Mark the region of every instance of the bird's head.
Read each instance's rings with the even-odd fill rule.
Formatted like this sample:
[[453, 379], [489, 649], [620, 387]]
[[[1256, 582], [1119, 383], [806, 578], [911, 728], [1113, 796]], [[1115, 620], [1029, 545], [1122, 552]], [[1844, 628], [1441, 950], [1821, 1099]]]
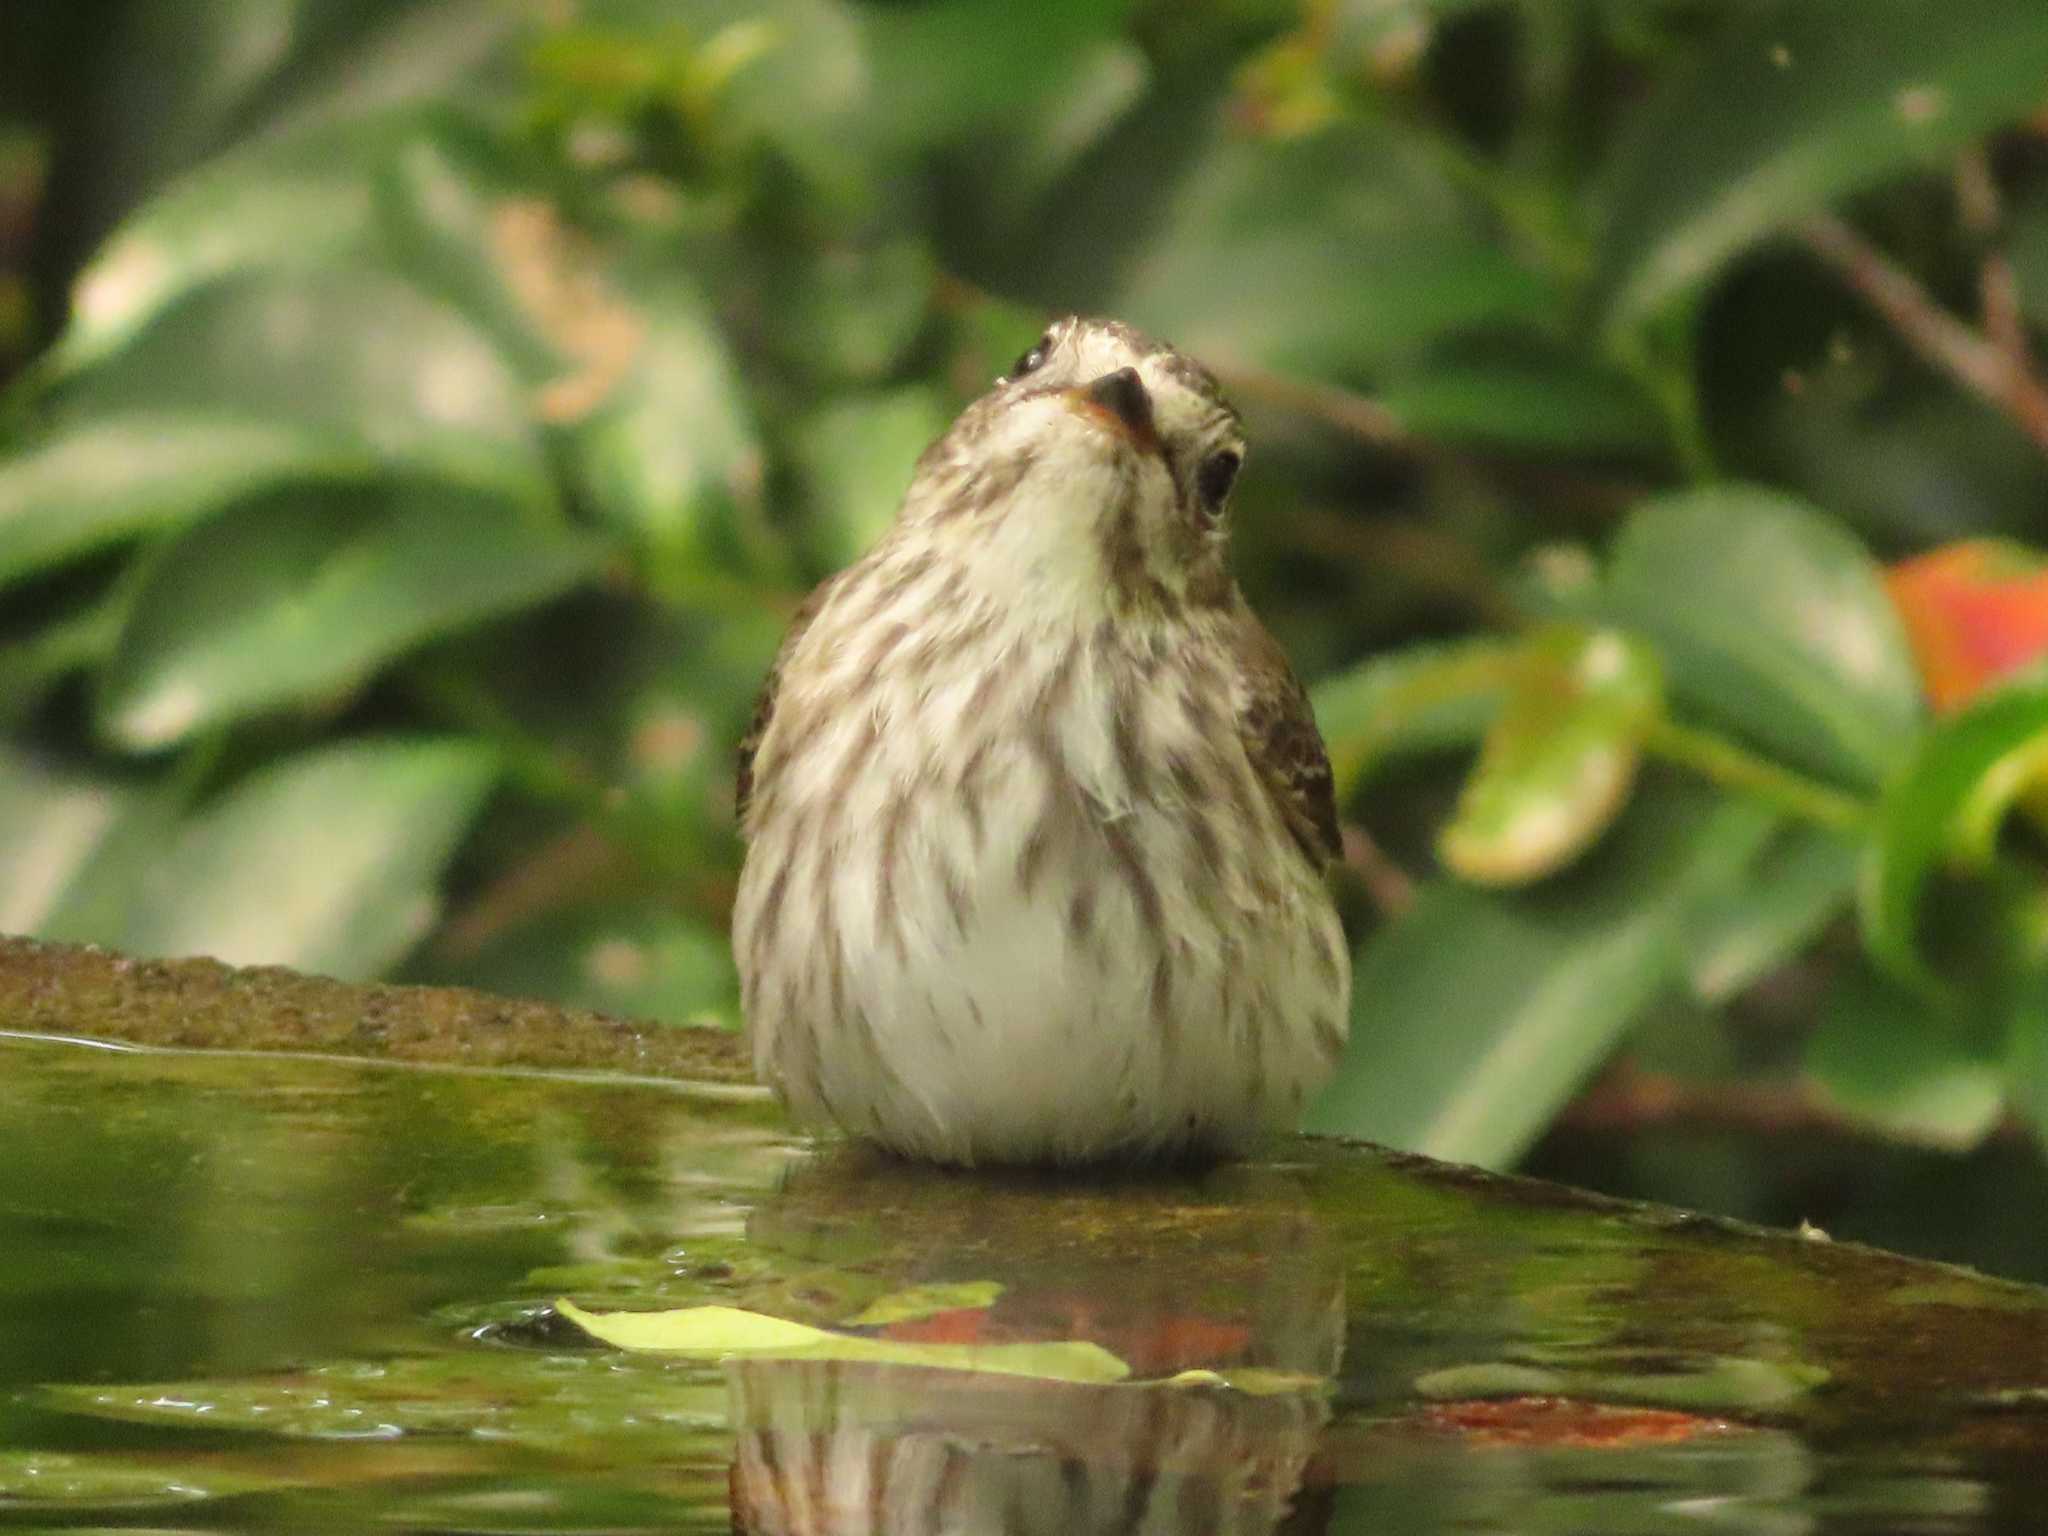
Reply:
[[901, 518], [905, 524], [939, 533], [950, 526], [1011, 566], [1019, 583], [1056, 584], [1078, 601], [1093, 595], [1113, 609], [1167, 610], [1225, 602], [1228, 594], [1226, 505], [1245, 451], [1239, 422], [1212, 375], [1195, 360], [1116, 321], [1069, 316], [1055, 322], [922, 458]]

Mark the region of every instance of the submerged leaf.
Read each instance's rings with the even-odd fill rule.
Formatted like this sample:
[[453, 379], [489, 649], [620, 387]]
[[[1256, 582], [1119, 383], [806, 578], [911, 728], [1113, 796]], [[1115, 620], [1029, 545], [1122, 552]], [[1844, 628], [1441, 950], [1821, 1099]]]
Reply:
[[921, 1286], [880, 1297], [845, 1323], [851, 1327], [879, 1327], [928, 1317], [936, 1313], [962, 1309], [984, 1309], [993, 1305], [1005, 1288], [995, 1280]]
[[560, 1313], [599, 1339], [625, 1349], [711, 1358], [734, 1356], [855, 1361], [1030, 1377], [1081, 1383], [1108, 1383], [1126, 1379], [1130, 1368], [1100, 1346], [1083, 1340], [981, 1345], [911, 1343], [835, 1333], [736, 1308], [706, 1305], [666, 1312], [591, 1314], [562, 1299], [555, 1304]]

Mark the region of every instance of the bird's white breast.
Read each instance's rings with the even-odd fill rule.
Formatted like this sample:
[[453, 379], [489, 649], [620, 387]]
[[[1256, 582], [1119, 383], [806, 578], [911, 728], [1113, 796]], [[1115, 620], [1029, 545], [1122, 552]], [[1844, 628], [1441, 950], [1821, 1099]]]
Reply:
[[1258, 784], [1234, 732], [1226, 670], [1201, 665], [1203, 636], [1123, 628], [1073, 605], [998, 601], [979, 574], [921, 569], [908, 581], [884, 565], [864, 575], [893, 589], [842, 588], [803, 638], [769, 732], [761, 744], [756, 833], [735, 907], [735, 941], [758, 1068], [795, 1106], [909, 1154], [950, 1162], [1067, 1161], [1195, 1146], [1229, 1148], [1295, 1116], [1332, 1067], [1348, 1008], [1349, 968], [1332, 903]]

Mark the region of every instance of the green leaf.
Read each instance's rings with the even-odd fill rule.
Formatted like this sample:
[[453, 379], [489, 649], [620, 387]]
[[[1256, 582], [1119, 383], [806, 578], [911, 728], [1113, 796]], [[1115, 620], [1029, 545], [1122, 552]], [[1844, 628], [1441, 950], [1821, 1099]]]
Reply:
[[[598, 291], [593, 253], [543, 197], [536, 176], [475, 125], [446, 113], [404, 118], [408, 132], [396, 135], [365, 163], [360, 174], [375, 177], [378, 251], [389, 265], [426, 291], [445, 300], [489, 335], [524, 378], [541, 385], [573, 376], [577, 367], [603, 368], [606, 314], [589, 299]], [[541, 415], [549, 415], [549, 396], [541, 396]]]
[[656, 582], [668, 591], [683, 588], [710, 563], [745, 568], [752, 563], [762, 496], [763, 452], [735, 364], [703, 299], [681, 271], [623, 273], [618, 284], [630, 320], [620, 380], [572, 431], [572, 466], [597, 517], [635, 538], [653, 565]]
[[1635, 630], [1659, 646], [1674, 701], [1808, 769], [1858, 787], [1874, 787], [1908, 752], [1923, 719], [1919, 682], [1902, 628], [1874, 561], [1847, 529], [1801, 501], [1760, 487], [1720, 485], [1657, 497], [1638, 506], [1616, 541], [1598, 611], [1610, 621]]
[[279, 964], [347, 979], [373, 978], [399, 959], [430, 928], [438, 909], [437, 883], [444, 865], [493, 785], [498, 769], [491, 751], [469, 742], [409, 740], [345, 743], [289, 758], [248, 778], [192, 819], [159, 853], [119, 944], [140, 955], [210, 955], [232, 964]]
[[1999, 1062], [1921, 992], [1910, 990], [1875, 972], [1858, 967], [1838, 978], [1807, 1047], [1804, 1068], [1843, 1110], [1901, 1140], [1962, 1152], [1978, 1144], [1999, 1123], [2005, 1102], [2005, 1078]]
[[1700, 284], [1734, 253], [1784, 224], [1842, 197], [1917, 168], [1940, 164], [1956, 148], [2038, 107], [2048, 69], [2048, 10], [2032, 0], [1855, 0], [1778, 0], [1733, 11], [1733, 19], [1694, 67], [1675, 72], [1627, 122], [1609, 163], [1599, 286], [1610, 326], [1631, 326]]
[[718, 1359], [732, 1356], [868, 1362], [1102, 1384], [1121, 1381], [1131, 1373], [1125, 1363], [1099, 1345], [1086, 1341], [1056, 1341], [986, 1345], [913, 1343], [835, 1333], [736, 1308], [712, 1305], [661, 1312], [591, 1314], [561, 1299], [556, 1310], [594, 1336], [619, 1348]]
[[533, 34], [533, 19], [520, 7], [489, 0], [401, 0], [378, 16], [365, 16], [359, 8], [321, 6], [331, 21], [318, 51], [310, 49], [265, 97], [264, 132], [285, 135], [319, 123], [459, 100], [470, 107], [515, 105], [520, 99], [522, 47]]
[[912, 7], [876, 7], [859, 12], [872, 78], [870, 116], [887, 138], [919, 148], [946, 140], [975, 125], [1014, 117], [1062, 82], [1065, 73], [1090, 46], [1121, 33], [1130, 0], [1048, 0], [1022, 7], [1009, 0], [935, 0]]
[[381, 493], [282, 496], [259, 501], [186, 534], [151, 569], [101, 681], [98, 719], [110, 738], [132, 751], [161, 748], [206, 727], [293, 702], [311, 702], [358, 685], [384, 663], [425, 641], [550, 598], [591, 577], [605, 556], [605, 546], [585, 536], [536, 525], [501, 503], [453, 488], [409, 483]]
[[574, 116], [591, 105], [615, 115], [639, 102], [682, 115], [697, 144], [753, 171], [768, 160], [778, 175], [794, 168], [814, 209], [859, 209], [872, 199], [880, 179], [871, 163], [876, 135], [873, 65], [863, 46], [861, 8], [830, 0], [756, 0], [737, 8], [727, 0], [587, 0], [573, 12], [573, 25], [555, 30], [537, 54]]
[[1620, 633], [1558, 624], [1529, 637], [1517, 657], [1504, 710], [1489, 728], [1478, 762], [1462, 790], [1456, 812], [1440, 833], [1438, 847], [1443, 863], [1462, 878], [1479, 884], [1512, 885], [1540, 879], [1572, 860], [1606, 829], [1625, 802], [1639, 763], [1644, 732], [1661, 711], [1661, 679], [1654, 653]]
[[2032, 1128], [2036, 1139], [2048, 1145], [2048, 967], [2037, 965], [2014, 979], [2009, 1000], [2010, 1059], [2007, 1066], [2013, 1105]]
[[1925, 886], [1947, 860], [1981, 868], [1991, 859], [1997, 832], [2015, 797], [2048, 770], [2048, 683], [2018, 682], [1990, 693], [1928, 733], [1882, 799], [1876, 840], [1868, 857], [1860, 895], [1864, 936], [1873, 956], [1896, 976], [1927, 986], [1934, 974], [1919, 944], [1918, 927]]
[[1784, 829], [1761, 854], [1740, 885], [1730, 890], [1725, 899], [1708, 904], [1687, 928], [1688, 977], [1695, 996], [1709, 1005], [1730, 1000], [1797, 953], [1852, 901], [1863, 847], [1826, 828], [1795, 824]]
[[1437, 1157], [1500, 1166], [1515, 1160], [1616, 1044], [1638, 1012], [1681, 973], [1684, 927], [1700, 904], [1737, 880], [1774, 824], [1767, 813], [1687, 786], [1652, 781], [1601, 847], [1579, 867], [1534, 891], [1505, 895], [1446, 880], [1424, 886], [1413, 908], [1376, 932], [1356, 959], [1351, 1045], [1334, 1081], [1307, 1118], [1310, 1130], [1359, 1136]]
[[192, 294], [162, 314], [128, 345], [62, 388], [55, 408], [58, 426], [161, 410], [174, 401], [178, 411], [296, 427], [375, 458], [378, 463], [490, 489], [531, 509], [550, 506], [554, 495], [522, 383], [491, 344], [453, 311], [400, 280], [380, 273], [324, 271], [241, 273]]
[[103, 67], [94, 83], [91, 140], [97, 153], [82, 157], [89, 227], [104, 227], [159, 181], [222, 147], [284, 62], [289, 49], [323, 7], [321, 0], [248, 0], [247, 4], [194, 8], [180, 0], [139, 0], [105, 16], [113, 31], [102, 42]]
[[[1127, 34], [1103, 41], [1062, 61], [1060, 77], [1038, 84], [1037, 98], [1019, 110], [1006, 114], [997, 131], [983, 133], [974, 140], [973, 151], [978, 168], [973, 215], [960, 223], [997, 247], [1030, 228], [1034, 217], [1064, 178], [1072, 174], [1125, 116], [1140, 107], [1154, 81], [1147, 53]], [[1012, 358], [1036, 336], [1044, 323], [1043, 306], [1032, 305], [1032, 326], [1001, 357]]]
[[[340, 265], [380, 264], [401, 271], [450, 298], [485, 324], [499, 318], [507, 302], [489, 264], [492, 214], [521, 182], [508, 169], [504, 152], [462, 113], [438, 103], [255, 138], [181, 176], [126, 218], [88, 262], [75, 284], [72, 319], [44, 368], [45, 376], [69, 375], [117, 351], [176, 301], [224, 278], [259, 270], [305, 275]], [[492, 332], [523, 339], [524, 321]]]
[[2035, 508], [2048, 504], [2048, 460], [2007, 418], [1985, 409], [1981, 399], [1931, 382], [1909, 394], [1888, 385], [1873, 399], [1858, 367], [1849, 367], [1843, 377], [1809, 380], [1797, 395], [1780, 392], [1764, 414], [1761, 462], [1770, 480], [1833, 510], [1891, 549], [1929, 548], [1952, 540], [2001, 532], [2023, 538], [2039, 531]]
[[114, 648], [126, 614], [130, 583], [116, 579], [96, 597], [73, 604], [65, 614], [19, 640], [0, 645], [0, 732], [19, 730], [32, 721], [57, 686], [70, 676], [102, 663]]
[[361, 479], [375, 467], [366, 447], [324, 429], [299, 424], [182, 412], [175, 408], [92, 418], [34, 443], [0, 463], [0, 583], [20, 577], [138, 535], [191, 522], [238, 500], [288, 481]]
[[449, 966], [446, 979], [508, 995], [533, 997], [619, 1016], [693, 1022], [737, 1023], [738, 984], [727, 936], [712, 925], [648, 902], [636, 905], [613, 901], [589, 908], [553, 913], [510, 931], [458, 966]]
[[41, 935], [50, 916], [61, 908], [67, 892], [135, 799], [135, 791], [111, 781], [58, 771], [31, 758], [0, 750], [0, 872], [0, 932]]
[[891, 1293], [877, 1299], [844, 1323], [849, 1327], [879, 1327], [927, 1318], [946, 1311], [986, 1309], [993, 1306], [1005, 1288], [999, 1281], [967, 1281], [925, 1285]]
[[765, 298], [764, 335], [790, 370], [821, 383], [879, 383], [898, 370], [923, 332], [932, 310], [940, 275], [928, 242], [906, 235], [848, 243], [819, 253], [803, 245], [786, 250], [770, 272], [770, 286]]
[[1478, 742], [1504, 702], [1516, 666], [1517, 644], [1509, 640], [1487, 638], [1446, 644], [1426, 644], [1380, 655], [1318, 682], [1311, 693], [1314, 712], [1328, 747], [1340, 799], [1346, 799], [1379, 762], [1395, 756], [1467, 746]]
[[1413, 142], [1383, 126], [1347, 121], [1306, 137], [1275, 142], [1221, 130], [1174, 191], [1163, 217], [1132, 257], [1112, 308], [1220, 368], [1255, 366], [1351, 382], [1452, 333], [1487, 326], [1540, 325], [1557, 302], [1541, 279], [1521, 264]]
[[173, 831], [184, 796], [177, 783], [151, 785], [60, 769], [28, 756], [0, 750], [0, 931], [74, 942], [115, 944], [123, 934], [136, 894]]
[[372, 184], [365, 167], [386, 151], [394, 124], [352, 125], [279, 141], [258, 140], [180, 177], [127, 217], [85, 265], [75, 282], [71, 319], [50, 361], [57, 373], [73, 372], [119, 349], [172, 302], [227, 275], [259, 267], [303, 269], [360, 252], [368, 241], [373, 217]]
[[1660, 457], [1667, 447], [1662, 418], [1630, 382], [1566, 358], [1470, 358], [1431, 359], [1388, 380], [1376, 393], [1377, 400], [1408, 433], [1421, 439], [1538, 452], [1643, 459]]
[[816, 521], [815, 547], [822, 565], [835, 569], [856, 559], [892, 525], [920, 453], [945, 431], [952, 417], [943, 394], [929, 385], [914, 384], [891, 390], [840, 398], [823, 406], [800, 425], [794, 445], [798, 465]]

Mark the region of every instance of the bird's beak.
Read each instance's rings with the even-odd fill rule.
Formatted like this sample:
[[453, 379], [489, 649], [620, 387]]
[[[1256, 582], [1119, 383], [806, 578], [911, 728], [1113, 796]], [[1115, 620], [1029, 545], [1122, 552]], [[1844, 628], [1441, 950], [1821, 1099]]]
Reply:
[[1160, 453], [1150, 397], [1136, 369], [1127, 366], [1064, 392], [1071, 407], [1078, 413], [1117, 434], [1142, 451], [1154, 454]]

